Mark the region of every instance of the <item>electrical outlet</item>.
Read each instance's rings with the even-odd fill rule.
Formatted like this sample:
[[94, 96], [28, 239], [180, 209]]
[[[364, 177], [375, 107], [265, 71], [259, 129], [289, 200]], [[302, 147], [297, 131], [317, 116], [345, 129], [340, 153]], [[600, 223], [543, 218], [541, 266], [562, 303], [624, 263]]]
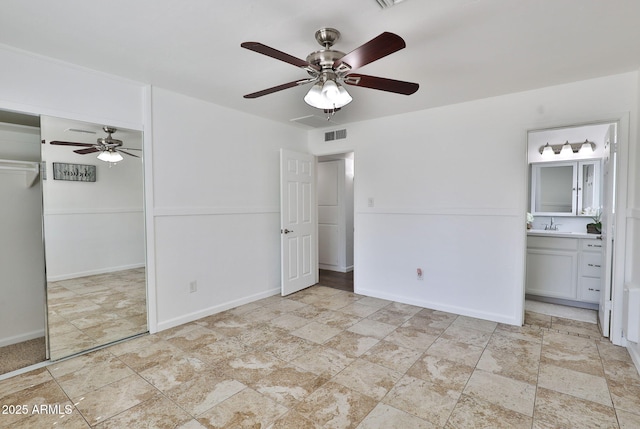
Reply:
[[421, 268], [417, 268], [417, 280], [423, 280], [423, 272]]
[[369, 207], [374, 207], [375, 201], [374, 203], [374, 199], [373, 197], [369, 197], [367, 201], [368, 208]]
[[194, 280], [189, 283], [189, 287], [190, 293], [198, 292], [197, 291], [197, 281]]

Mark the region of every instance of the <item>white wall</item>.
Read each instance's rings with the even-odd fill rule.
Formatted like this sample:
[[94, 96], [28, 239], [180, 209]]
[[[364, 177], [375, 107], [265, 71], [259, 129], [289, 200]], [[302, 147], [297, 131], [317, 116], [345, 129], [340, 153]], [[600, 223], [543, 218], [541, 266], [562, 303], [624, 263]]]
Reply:
[[[42, 239], [42, 203], [40, 181], [36, 180], [32, 187], [27, 184], [25, 171], [4, 170], [0, 168], [0, 274], [0, 295], [0, 347], [11, 344], [43, 336], [45, 325], [44, 311], [45, 305], [44, 251]], [[38, 128], [25, 127], [0, 124], [0, 159], [38, 162], [40, 157], [40, 137]]]
[[[633, 288], [640, 288], [640, 171], [640, 137], [636, 134], [635, 146], [634, 144], [629, 151], [629, 184], [630, 182], [628, 208], [625, 214], [627, 219], [628, 236], [626, 256], [626, 264], [627, 268], [626, 279], [626, 287]], [[628, 348], [639, 372], [640, 370], [640, 343], [628, 342]], [[640, 312], [640, 308], [632, 306], [624, 310], [637, 313]], [[640, 108], [636, 115], [636, 124], [640, 124]], [[640, 92], [636, 92], [637, 102], [640, 106]], [[640, 87], [640, 79], [637, 86]], [[639, 325], [636, 329], [640, 329]]]
[[[157, 313], [158, 330], [164, 329], [279, 292], [280, 279], [279, 151], [280, 147], [306, 152], [306, 131], [262, 119], [154, 87], [153, 94], [153, 235], [155, 242]], [[197, 282], [197, 292], [190, 294], [189, 287], [192, 280]]]
[[[310, 133], [310, 150], [317, 155], [354, 150], [356, 155], [355, 223], [355, 289], [360, 293], [512, 324], [522, 323], [525, 255], [525, 214], [527, 210], [527, 155], [526, 138], [528, 130], [614, 118], [632, 111], [632, 121], [636, 121], [637, 72], [481, 100], [372, 121], [348, 124], [348, 139], [329, 143], [322, 142], [325, 130]], [[423, 268], [425, 280], [417, 281], [416, 268]], [[374, 207], [367, 207], [368, 198], [374, 198]]]

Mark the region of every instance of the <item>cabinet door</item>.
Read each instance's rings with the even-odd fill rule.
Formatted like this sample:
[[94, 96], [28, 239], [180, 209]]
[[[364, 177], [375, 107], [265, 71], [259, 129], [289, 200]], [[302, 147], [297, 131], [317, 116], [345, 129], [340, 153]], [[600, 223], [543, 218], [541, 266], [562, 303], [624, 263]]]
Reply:
[[583, 301], [595, 303], [599, 303], [600, 299], [601, 289], [601, 279], [596, 277], [581, 277], [580, 280], [579, 291], [579, 295], [578, 297], [580, 301]]
[[532, 164], [531, 197], [531, 210], [534, 215], [560, 216], [576, 214], [576, 201], [577, 190], [576, 186], [578, 171], [576, 162], [555, 162], [551, 163]]
[[526, 293], [536, 295], [575, 300], [577, 297], [577, 252], [568, 252], [547, 250], [527, 249]]

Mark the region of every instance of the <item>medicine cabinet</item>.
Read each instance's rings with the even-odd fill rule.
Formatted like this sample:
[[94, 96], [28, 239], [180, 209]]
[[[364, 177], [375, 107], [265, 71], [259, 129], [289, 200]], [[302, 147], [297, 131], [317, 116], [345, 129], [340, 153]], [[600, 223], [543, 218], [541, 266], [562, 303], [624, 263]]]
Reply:
[[600, 160], [583, 161], [551, 162], [532, 164], [531, 189], [531, 211], [533, 215], [552, 216], [580, 216], [590, 209], [594, 210], [600, 207]]

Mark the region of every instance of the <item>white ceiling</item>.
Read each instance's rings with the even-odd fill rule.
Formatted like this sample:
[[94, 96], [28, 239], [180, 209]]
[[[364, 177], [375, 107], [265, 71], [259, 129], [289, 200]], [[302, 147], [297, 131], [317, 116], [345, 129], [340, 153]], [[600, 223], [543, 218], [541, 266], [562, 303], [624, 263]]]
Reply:
[[404, 38], [407, 45], [405, 49], [358, 69], [361, 73], [420, 83], [420, 89], [410, 97], [363, 88], [347, 87], [355, 100], [332, 118], [335, 124], [348, 123], [514, 92], [640, 69], [640, 0], [408, 0], [383, 11], [374, 0], [180, 0], [112, 0], [108, 2], [80, 0], [3, 0], [0, 4], [0, 43], [186, 94], [234, 109], [285, 123], [295, 118], [316, 115], [321, 126], [323, 113], [301, 101], [309, 86], [292, 88], [256, 99], [244, 99], [242, 95], [306, 77], [306, 72], [291, 65], [241, 48], [243, 41], [257, 41], [302, 59], [320, 47], [313, 36], [320, 27], [336, 27], [343, 35], [333, 48], [347, 53], [384, 31], [394, 32]]

